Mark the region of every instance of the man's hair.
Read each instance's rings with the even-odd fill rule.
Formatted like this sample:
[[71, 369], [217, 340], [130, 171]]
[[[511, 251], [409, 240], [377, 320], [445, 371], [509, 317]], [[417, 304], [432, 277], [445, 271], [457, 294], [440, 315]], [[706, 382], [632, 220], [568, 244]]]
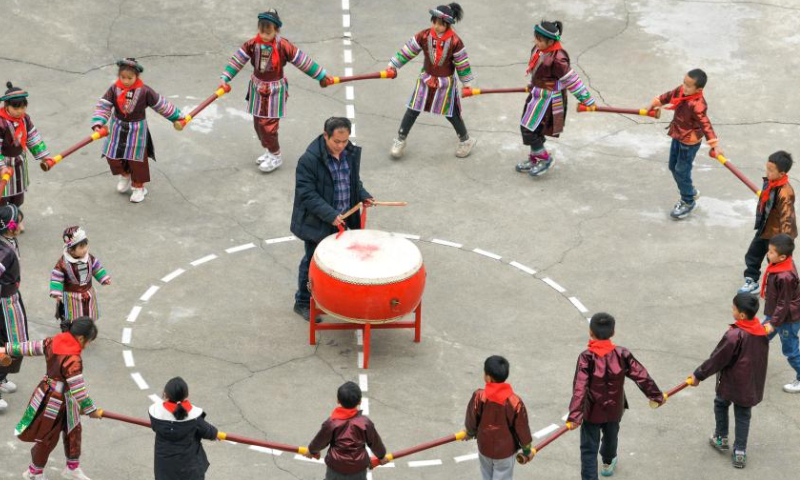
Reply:
[[341, 129], [345, 129], [349, 132], [351, 132], [351, 123], [349, 119], [342, 117], [331, 117], [326, 120], [324, 126], [324, 130], [325, 134], [329, 137], [337, 130]]
[[781, 255], [791, 256], [795, 248], [795, 244], [793, 239], [787, 234], [782, 233], [772, 237], [769, 241], [769, 245], [774, 247], [777, 253]]
[[614, 335], [615, 329], [615, 318], [610, 314], [603, 312], [598, 312], [591, 317], [590, 322], [590, 330], [596, 339], [601, 340], [608, 340]]
[[793, 160], [791, 154], [785, 151], [780, 150], [774, 153], [769, 156], [768, 162], [773, 163], [777, 168], [779, 172], [784, 173], [788, 173], [791, 168], [793, 164]]
[[505, 382], [509, 375], [510, 366], [508, 361], [503, 357], [498, 355], [494, 355], [487, 358], [484, 363], [484, 373], [490, 377], [496, 382], [501, 383]]
[[337, 399], [341, 406], [348, 409], [354, 408], [361, 402], [362, 394], [360, 387], [352, 381], [348, 381], [339, 387], [337, 393]]
[[734, 297], [733, 302], [734, 305], [738, 311], [745, 314], [748, 319], [753, 319], [759, 310], [759, 301], [757, 296], [747, 293], [739, 293]]
[[696, 87], [701, 88], [705, 88], [708, 79], [707, 75], [703, 70], [699, 69], [692, 69], [686, 74], [695, 81]]

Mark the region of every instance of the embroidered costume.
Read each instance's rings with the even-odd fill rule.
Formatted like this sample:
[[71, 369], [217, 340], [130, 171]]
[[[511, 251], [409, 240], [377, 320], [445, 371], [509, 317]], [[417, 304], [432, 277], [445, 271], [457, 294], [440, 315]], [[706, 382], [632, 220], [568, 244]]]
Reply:
[[[19, 288], [21, 277], [20, 256], [17, 240], [0, 234], [0, 343], [9, 342], [16, 343], [28, 341], [28, 327], [25, 308]], [[19, 211], [15, 204], [0, 207], [0, 233], [16, 229], [19, 221]], [[12, 356], [12, 364], [7, 367], [0, 366], [0, 381], [5, 380], [8, 374], [19, 373], [22, 362], [21, 356]]]

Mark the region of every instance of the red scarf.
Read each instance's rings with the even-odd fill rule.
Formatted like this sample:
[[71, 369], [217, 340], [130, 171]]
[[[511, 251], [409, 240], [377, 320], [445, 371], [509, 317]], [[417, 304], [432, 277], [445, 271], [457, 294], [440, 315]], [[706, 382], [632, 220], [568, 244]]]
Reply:
[[514, 394], [511, 385], [507, 383], [486, 383], [484, 390], [488, 401], [504, 405], [507, 399]]
[[171, 402], [167, 401], [163, 402], [164, 408], [171, 413], [174, 414], [176, 410], [178, 405], [182, 406], [184, 410], [188, 413], [194, 408], [187, 398], [185, 400], [177, 402]]
[[543, 50], [536, 49], [529, 62], [528, 67], [526, 71], [526, 75], [531, 73], [536, 66], [541, 54], [551, 53], [563, 49], [560, 41], [557, 41], [552, 45]]
[[452, 27], [447, 30], [442, 36], [443, 37], [438, 37], [435, 28], [431, 27], [430, 34], [433, 39], [435, 43], [436, 51], [436, 57], [431, 60], [434, 65], [438, 65], [441, 58], [443, 54], [444, 46], [446, 41], [453, 37], [454, 33]]
[[588, 344], [589, 351], [600, 357], [602, 357], [614, 350], [616, 346], [612, 342], [611, 340], [590, 340]]
[[25, 119], [24, 115], [18, 118], [13, 117], [9, 114], [5, 108], [0, 108], [0, 117], [1, 117], [13, 123], [17, 122], [18, 124], [15, 131], [14, 138], [19, 140], [19, 145], [24, 148], [27, 144], [27, 129], [25, 123]]
[[702, 98], [703, 94], [702, 90], [695, 94], [687, 96], [684, 96], [684, 86], [681, 86], [677, 97], [673, 96], [673, 98], [669, 101], [671, 102], [662, 108], [669, 110], [674, 110], [678, 107], [680, 103], [698, 98]]
[[258, 33], [253, 39], [257, 45], [267, 45], [272, 47], [271, 59], [272, 67], [272, 71], [278, 72], [280, 68], [280, 56], [278, 52], [277, 40], [278, 36], [276, 35], [271, 42], [265, 42]]
[[744, 331], [756, 336], [766, 336], [767, 334], [765, 329], [757, 317], [755, 317], [751, 320], [738, 320], [734, 325]]
[[775, 181], [768, 181], [768, 185], [762, 192], [760, 198], [759, 207], [759, 211], [764, 211], [772, 189], [778, 187], [785, 185], [789, 182], [788, 174], [785, 174], [783, 177]]
[[52, 348], [53, 353], [57, 355], [80, 355], [82, 350], [80, 343], [78, 341], [71, 333], [65, 332], [53, 337]]
[[144, 85], [141, 79], [137, 77], [137, 80], [129, 87], [125, 87], [119, 78], [115, 84], [115, 86], [122, 91], [118, 96], [116, 101], [118, 108], [123, 114], [127, 114], [124, 108], [126, 104], [126, 96], [129, 91], [134, 90], [143, 86]]
[[765, 290], [767, 283], [768, 277], [770, 273], [777, 273], [782, 272], [791, 271], [795, 269], [793, 262], [792, 256], [787, 256], [787, 258], [783, 261], [775, 264], [771, 263], [767, 266], [765, 273], [763, 277], [761, 288], [761, 298], [764, 298], [765, 294]]
[[359, 412], [358, 408], [348, 409], [340, 406], [335, 408], [332, 412], [330, 416], [331, 419], [340, 420], [344, 420], [349, 419], [355, 416]]

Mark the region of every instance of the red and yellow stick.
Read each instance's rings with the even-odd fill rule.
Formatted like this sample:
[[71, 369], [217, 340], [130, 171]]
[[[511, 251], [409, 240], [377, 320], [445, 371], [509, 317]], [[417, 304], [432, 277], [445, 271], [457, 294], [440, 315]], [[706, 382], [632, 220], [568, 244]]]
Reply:
[[514, 88], [483, 89], [473, 88], [463, 87], [461, 93], [463, 98], [485, 94], [504, 93], [530, 93], [530, 87]]
[[[275, 442], [262, 441], [223, 432], [219, 431], [217, 437], [218, 440], [225, 440], [238, 443], [257, 446], [293, 453], [304, 455], [309, 451], [306, 447], [288, 445]], [[106, 411], [102, 409], [98, 409], [98, 414], [103, 418], [107, 418], [127, 423], [138, 425], [149, 428], [151, 427], [150, 421]]]
[[232, 90], [228, 83], [225, 83], [217, 89], [214, 93], [206, 99], [189, 113], [185, 117], [184, 119], [179, 121], [180, 125], [184, 127], [190, 122], [203, 110], [219, 98]]
[[397, 77], [397, 71], [393, 69], [382, 70], [382, 71], [359, 75], [339, 77], [335, 76], [325, 83], [324, 88], [330, 85], [332, 85], [349, 82], [370, 79], [393, 79]]
[[6, 367], [10, 366], [13, 360], [11, 356], [4, 354], [0, 354], [0, 366], [5, 367]]
[[54, 166], [68, 156], [87, 145], [108, 135], [108, 129], [104, 126], [76, 144], [54, 157], [45, 159], [44, 161], [40, 162], [40, 166], [43, 171], [49, 171]]
[[[693, 384], [692, 378], [690, 375], [684, 382], [664, 393], [664, 403], [668, 398], [673, 396], [684, 389]], [[655, 409], [662, 405], [656, 402], [651, 400], [650, 403], [650, 407]]]
[[[392, 453], [388, 453], [385, 458], [389, 461], [391, 461], [442, 445], [456, 441], [464, 440], [468, 434], [463, 430], [454, 434], [409, 448]], [[375, 457], [371, 457], [371, 463], [373, 468], [377, 467], [381, 461]]]
[[14, 173], [14, 169], [10, 167], [5, 167], [0, 174], [0, 195], [4, 191], [6, 186], [10, 180]]
[[[362, 208], [363, 202], [360, 202], [346, 212], [341, 216], [343, 221], [350, 216], [358, 211]], [[336, 240], [340, 237], [345, 230], [345, 223], [343, 222], [337, 226], [339, 231], [336, 236]], [[363, 227], [364, 221], [362, 221], [362, 229]]]
[[[554, 441], [570, 430], [568, 426], [566, 424], [560, 428], [553, 434], [538, 444], [531, 448], [531, 452], [534, 457], [535, 455]], [[524, 456], [520, 452], [516, 458], [518, 463], [522, 464], [526, 461]]]
[[750, 180], [737, 168], [730, 163], [727, 158], [722, 155], [717, 155], [715, 150], [711, 149], [709, 152], [709, 156], [716, 159], [747, 186], [751, 190], [760, 198], [761, 190]]
[[628, 109], [611, 107], [595, 106], [597, 105], [587, 106], [583, 104], [578, 104], [577, 108], [577, 112], [599, 112], [614, 113], [627, 114], [652, 117], [657, 119], [661, 117], [661, 109], [656, 109], [647, 110], [645, 109]]

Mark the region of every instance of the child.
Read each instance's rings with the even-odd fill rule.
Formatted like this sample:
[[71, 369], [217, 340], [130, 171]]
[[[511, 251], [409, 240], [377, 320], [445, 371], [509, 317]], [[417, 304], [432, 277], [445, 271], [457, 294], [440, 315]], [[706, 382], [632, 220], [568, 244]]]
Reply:
[[560, 42], [563, 32], [563, 24], [559, 21], [549, 22], [543, 21], [534, 27], [535, 34], [534, 44], [526, 73], [531, 75], [530, 93], [526, 100], [520, 123], [523, 143], [530, 147], [530, 153], [527, 160], [517, 165], [516, 170], [520, 172], [527, 172], [532, 176], [537, 176], [549, 169], [553, 162], [553, 158], [544, 147], [545, 136], [558, 137], [563, 130], [566, 115], [567, 98], [563, 90], [567, 90], [586, 106], [594, 105], [595, 100], [575, 71], [571, 68], [569, 55], [562, 47]]
[[92, 284], [92, 276], [103, 285], [110, 285], [111, 279], [98, 259], [89, 253], [88, 240], [85, 231], [78, 226], [67, 227], [63, 234], [64, 248], [63, 254], [56, 264], [51, 274], [50, 285], [50, 296], [57, 300], [55, 317], [61, 322], [62, 332], [66, 330], [74, 318], [87, 316], [96, 322], [99, 318], [99, 312], [96, 299], [97, 295]]
[[96, 105], [91, 128], [96, 131], [110, 122], [108, 128], [109, 134], [106, 140], [102, 155], [107, 159], [112, 175], [120, 177], [117, 186], [117, 192], [126, 193], [132, 188], [130, 201], [134, 203], [142, 202], [148, 192], [144, 184], [150, 181], [149, 158], [155, 159], [154, 147], [146, 119], [147, 106], [151, 108], [171, 122], [176, 130], [182, 130], [183, 114], [167, 99], [142, 82], [140, 76], [144, 69], [134, 58], [127, 58], [117, 62], [118, 70], [118, 81], [110, 87]]
[[481, 473], [483, 480], [503, 480], [512, 478], [516, 454], [521, 448], [526, 462], [534, 456], [531, 449], [532, 438], [529, 426], [526, 408], [521, 398], [514, 393], [510, 384], [506, 383], [510, 367], [509, 362], [502, 356], [492, 355], [484, 361], [484, 372], [485, 388], [476, 390], [467, 407], [465, 422], [467, 438], [477, 438]]
[[367, 449], [367, 445], [379, 460], [381, 465], [388, 463], [385, 447], [371, 420], [362, 414], [358, 408], [361, 402], [362, 393], [358, 385], [352, 382], [347, 382], [340, 386], [337, 392], [338, 407], [334, 409], [329, 418], [322, 424], [321, 428], [309, 445], [305, 456], [309, 458], [319, 458], [319, 454], [322, 449], [329, 447], [325, 460], [327, 468], [325, 480], [363, 480], [367, 478], [367, 469], [372, 467]]
[[619, 427], [624, 411], [628, 406], [624, 390], [625, 376], [634, 381], [646, 397], [660, 405], [664, 403], [665, 397], [642, 364], [637, 361], [628, 349], [614, 345], [611, 340], [615, 332], [615, 318], [609, 314], [600, 312], [593, 315], [590, 321], [590, 335], [589, 348], [579, 355], [573, 385], [573, 395], [569, 408], [567, 427], [571, 429], [581, 426], [581, 478], [597, 480], [597, 456], [599, 450], [603, 463], [601, 473], [604, 477], [613, 475], [618, 459], [617, 450]]
[[63, 436], [64, 448], [67, 459], [65, 468], [62, 472], [62, 477], [75, 480], [89, 480], [80, 467], [79, 460], [81, 452], [81, 433], [80, 414], [87, 415], [93, 418], [100, 418], [95, 404], [89, 395], [83, 373], [82, 351], [97, 337], [97, 327], [89, 317], [75, 319], [68, 331], [42, 341], [8, 342], [0, 352], [17, 356], [46, 356], [46, 375], [37, 387], [23, 416], [16, 427], [15, 433], [21, 441], [34, 443], [31, 452], [32, 462], [23, 477], [30, 480], [46, 480], [44, 471], [50, 454], [58, 444], [59, 436]]
[[[23, 220], [22, 213], [15, 204], [0, 206], [0, 345], [7, 343], [25, 343], [28, 339], [28, 327], [25, 309], [19, 289], [21, 268], [17, 238], [21, 230], [20, 225]], [[17, 390], [16, 385], [7, 378], [9, 374], [19, 373], [22, 362], [21, 356], [12, 356], [12, 363], [8, 366], [0, 366], [0, 412], [6, 411], [8, 405], [1, 395], [13, 393]]]
[[250, 79], [246, 99], [248, 103], [248, 111], [253, 117], [254, 128], [265, 152], [255, 160], [260, 171], [270, 173], [282, 165], [281, 151], [278, 138], [279, 121], [285, 114], [285, 108], [288, 97], [288, 82], [284, 75], [284, 68], [288, 61], [308, 76], [318, 81], [324, 87], [330, 78], [324, 69], [305, 53], [279, 34], [283, 23], [275, 9], [270, 9], [258, 15], [258, 33], [251, 39], [245, 42], [233, 55], [221, 75], [221, 85], [231, 82], [234, 78], [249, 61], [255, 69]]
[[155, 480], [203, 480], [210, 464], [202, 445], [201, 439], [217, 440], [218, 429], [205, 421], [206, 413], [200, 408], [191, 404], [188, 399], [189, 391], [187, 383], [179, 376], [167, 381], [162, 397], [165, 401], [161, 403], [155, 403], [148, 408], [152, 429], [156, 434], [154, 454], [154, 464]]
[[463, 9], [457, 2], [447, 5], [441, 5], [430, 11], [432, 28], [420, 31], [407, 42], [390, 60], [388, 68], [395, 70], [401, 68], [419, 54], [423, 53], [424, 63], [399, 129], [398, 136], [394, 140], [391, 152], [393, 158], [398, 159], [402, 157], [406, 144], [406, 139], [420, 112], [424, 111], [437, 115], [444, 115], [456, 131], [459, 141], [455, 155], [462, 159], [469, 155], [477, 140], [470, 137], [461, 115], [460, 91], [457, 87], [456, 74], [466, 88], [473, 79], [469, 58], [462, 41], [452, 27], [463, 18]]
[[798, 235], [794, 205], [795, 199], [794, 189], [789, 181], [788, 173], [792, 166], [793, 160], [790, 154], [784, 151], [778, 151], [770, 155], [766, 164], [766, 175], [756, 211], [756, 220], [754, 228], [756, 232], [745, 256], [746, 268], [744, 272], [745, 282], [738, 292], [743, 293], [754, 293], [759, 291], [758, 280], [761, 274], [761, 266], [768, 249], [768, 243], [770, 239], [778, 234], [788, 234], [793, 240]]
[[669, 168], [678, 187], [681, 198], [670, 213], [673, 219], [682, 219], [689, 215], [696, 205], [696, 201], [699, 197], [699, 191], [694, 188], [691, 175], [693, 162], [704, 135], [709, 146], [721, 155], [723, 151], [718, 145], [718, 140], [707, 114], [707, 104], [703, 95], [704, 88], [707, 82], [707, 75], [703, 70], [693, 69], [687, 73], [681, 86], [653, 99], [647, 110], [662, 108], [674, 111], [674, 117], [670, 124], [668, 133], [672, 138], [669, 161]]
[[765, 298], [764, 311], [765, 320], [764, 324], [774, 331], [767, 336], [770, 340], [776, 335], [780, 336], [782, 352], [797, 375], [794, 381], [783, 386], [783, 390], [788, 393], [800, 393], [800, 340], [797, 335], [800, 330], [800, 281], [797, 270], [792, 258], [795, 245], [793, 240], [788, 234], [779, 234], [770, 239], [767, 257], [769, 262], [762, 285], [761, 297]]
[[10, 167], [14, 173], [2, 193], [1, 205], [12, 203], [20, 208], [24, 202], [24, 196], [29, 184], [29, 178], [27, 157], [25, 153], [26, 147], [36, 160], [44, 160], [50, 153], [41, 136], [26, 112], [28, 104], [28, 92], [7, 82], [7, 89], [0, 99], [3, 103], [0, 113], [0, 171]]

